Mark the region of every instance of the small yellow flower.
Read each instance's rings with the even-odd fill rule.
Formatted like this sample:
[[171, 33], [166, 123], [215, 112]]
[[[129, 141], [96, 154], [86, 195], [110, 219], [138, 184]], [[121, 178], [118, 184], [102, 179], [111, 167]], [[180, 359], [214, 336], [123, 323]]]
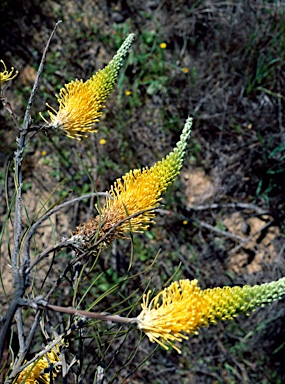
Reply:
[[130, 96], [131, 95], [131, 91], [127, 90], [126, 89], [125, 94], [126, 96]]
[[168, 45], [164, 42], [162, 42], [161, 44], [160, 42], [160, 47], [161, 49], [165, 49], [167, 46]]
[[85, 133], [96, 132], [95, 124], [103, 114], [101, 110], [114, 87], [118, 77], [119, 71], [123, 64], [127, 54], [134, 40], [135, 34], [130, 34], [124, 42], [110, 63], [103, 69], [94, 74], [91, 78], [86, 81], [76, 79], [65, 85], [56, 96], [59, 104], [59, 110], [57, 111], [47, 104], [50, 109], [48, 112], [50, 119], [50, 123], [40, 114], [49, 127], [60, 130], [69, 137], [80, 140], [82, 136], [86, 137]]
[[[40, 383], [49, 384], [50, 382], [50, 373], [42, 373], [45, 369], [50, 367], [54, 364], [60, 362], [59, 353], [59, 346], [57, 345], [49, 352], [48, 352], [33, 363], [26, 367], [18, 376], [13, 382], [13, 384], [23, 384], [21, 383], [30, 384]], [[52, 376], [54, 379], [62, 368], [58, 365], [52, 369]]]
[[8, 73], [7, 68], [3, 60], [0, 60], [4, 67], [4, 71], [2, 72], [0, 72], [0, 87], [4, 82], [9, 81], [13, 79], [17, 76], [18, 72], [17, 70], [13, 75], [14, 69], [14, 67], [11, 67], [11, 71], [9, 72]]
[[105, 145], [106, 144], [106, 140], [102, 138], [102, 139], [99, 140], [100, 145]]
[[180, 349], [173, 343], [176, 341], [180, 342], [184, 339], [188, 339], [187, 334], [197, 334], [197, 331], [203, 326], [208, 326], [224, 320], [231, 320], [238, 316], [239, 313], [249, 314], [260, 306], [263, 306], [281, 298], [285, 295], [285, 277], [277, 281], [253, 286], [215, 288], [211, 289], [201, 290], [196, 279], [191, 281], [187, 279], [174, 282], [150, 300], [150, 292], [143, 296], [142, 311], [137, 318], [137, 322], [138, 328], [144, 331], [151, 342], [156, 342], [166, 349], [173, 348], [179, 353], [181, 353]]
[[47, 153], [46, 150], [42, 150], [41, 153], [42, 156], [46, 156]]
[[183, 220], [183, 225], [187, 225], [188, 223], [188, 221], [187, 220]]
[[190, 70], [186, 67], [183, 67], [182, 70], [186, 75], [189, 71]]
[[159, 206], [162, 194], [173, 181], [179, 173], [182, 166], [188, 139], [190, 135], [192, 123], [192, 119], [188, 118], [186, 122], [179, 141], [174, 150], [163, 159], [150, 168], [137, 169], [132, 170], [121, 178], [116, 180], [110, 191], [108, 192], [111, 197], [106, 199], [106, 203], [101, 212], [101, 215], [78, 227], [74, 239], [88, 245], [89, 241], [97, 235], [102, 236], [110, 230], [115, 225], [122, 220], [131, 215], [139, 213], [143, 211], [147, 211], [119, 225], [106, 242], [110, 242], [115, 238], [125, 237], [126, 233], [131, 232], [141, 232], [149, 227], [155, 217], [154, 209]]

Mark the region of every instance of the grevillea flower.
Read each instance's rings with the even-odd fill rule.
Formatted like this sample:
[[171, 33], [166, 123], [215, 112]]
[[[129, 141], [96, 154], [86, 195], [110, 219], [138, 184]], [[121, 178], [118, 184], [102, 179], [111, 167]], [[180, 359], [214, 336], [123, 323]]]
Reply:
[[4, 71], [2, 72], [0, 72], [0, 87], [4, 82], [9, 81], [13, 79], [17, 76], [18, 72], [17, 70], [13, 75], [14, 69], [13, 67], [12, 67], [10, 72], [7, 71], [7, 68], [3, 60], [0, 60], [4, 67]]
[[50, 123], [40, 114], [49, 127], [61, 130], [69, 137], [80, 140], [82, 136], [86, 136], [85, 133], [92, 132], [96, 132], [94, 125], [103, 114], [101, 110], [114, 87], [118, 77], [119, 71], [123, 64], [126, 56], [134, 40], [135, 34], [130, 34], [124, 42], [110, 63], [103, 69], [94, 74], [91, 78], [86, 81], [76, 79], [67, 84], [59, 91], [59, 95], [56, 95], [59, 105], [59, 110], [57, 111], [47, 104], [50, 109], [48, 113], [50, 117]]
[[[42, 384], [47, 384], [51, 383], [50, 376], [50, 371], [47, 369], [52, 369], [52, 377], [55, 378], [61, 369], [60, 365], [56, 365], [56, 367], [53, 367], [53, 364], [60, 362], [59, 353], [59, 347], [57, 344], [53, 349], [25, 368], [24, 369], [13, 382], [13, 384], [23, 384], [21, 383], [29, 384], [33, 384], [37, 383]], [[46, 373], [43, 371], [46, 370]]]
[[184, 339], [188, 339], [187, 334], [197, 334], [199, 329], [203, 326], [208, 326], [224, 320], [233, 320], [240, 312], [248, 315], [258, 307], [263, 306], [281, 298], [285, 295], [285, 277], [277, 281], [253, 286], [215, 288], [211, 289], [201, 290], [197, 280], [181, 280], [178, 282], [174, 282], [150, 300], [150, 292], [143, 296], [142, 311], [137, 318], [137, 322], [138, 328], [144, 331], [151, 342], [156, 342], [166, 349], [170, 346], [181, 353], [180, 349], [174, 344], [175, 340], [180, 342]]
[[[192, 119], [188, 118], [186, 122], [179, 141], [174, 150], [163, 159], [150, 168], [136, 169], [131, 171], [121, 178], [116, 180], [110, 191], [108, 192], [111, 197], [107, 198], [105, 206], [102, 208], [101, 215], [78, 227], [73, 239], [79, 242], [83, 245], [89, 243], [96, 235], [100, 237], [107, 233], [112, 227], [130, 215], [140, 214], [128, 220], [117, 227], [106, 241], [107, 243], [111, 241], [115, 238], [125, 237], [127, 232], [140, 232], [147, 229], [152, 222], [155, 216], [154, 209], [159, 206], [162, 194], [173, 181], [179, 173], [182, 166], [188, 139], [190, 135], [192, 123]], [[138, 214], [143, 211], [145, 213]]]

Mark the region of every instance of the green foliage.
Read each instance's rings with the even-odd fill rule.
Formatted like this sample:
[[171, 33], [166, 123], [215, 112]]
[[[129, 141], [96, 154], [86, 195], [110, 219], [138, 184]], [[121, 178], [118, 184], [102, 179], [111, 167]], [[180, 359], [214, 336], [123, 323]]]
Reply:
[[260, 23], [261, 32], [256, 29], [252, 33], [248, 42], [245, 53], [248, 56], [247, 79], [248, 84], [246, 90], [247, 94], [249, 95], [258, 91], [265, 91], [275, 96], [272, 90], [275, 88], [278, 81], [278, 76], [275, 75], [280, 73], [285, 57], [285, 43], [282, 37], [285, 33], [285, 29], [283, 20], [285, 13], [281, 12], [275, 15], [270, 21], [265, 21]]

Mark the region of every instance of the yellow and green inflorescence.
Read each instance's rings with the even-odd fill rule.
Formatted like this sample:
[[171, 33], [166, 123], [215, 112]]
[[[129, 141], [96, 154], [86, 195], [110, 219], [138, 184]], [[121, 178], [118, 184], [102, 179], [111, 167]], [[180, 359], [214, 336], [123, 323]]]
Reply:
[[110, 191], [108, 192], [110, 196], [107, 200], [99, 215], [95, 218], [86, 223], [82, 224], [78, 227], [73, 239], [81, 243], [83, 246], [88, 244], [95, 236], [101, 237], [114, 227], [121, 221], [130, 216], [138, 214], [136, 217], [131, 218], [118, 226], [114, 230], [105, 241], [107, 243], [111, 242], [114, 238], [120, 238], [125, 237], [127, 232], [140, 232], [147, 229], [155, 217], [154, 209], [158, 207], [161, 199], [161, 195], [174, 180], [179, 173], [182, 165], [187, 146], [187, 142], [191, 132], [192, 119], [188, 118], [186, 122], [179, 141], [173, 151], [160, 161], [150, 168], [137, 169], [132, 170], [121, 178], [116, 180]]
[[7, 71], [7, 68], [3, 60], [0, 60], [1, 63], [4, 67], [4, 71], [2, 72], [0, 72], [0, 87], [1, 87], [3, 83], [9, 81], [13, 79], [17, 76], [18, 72], [17, 70], [13, 75], [14, 69], [13, 67], [12, 67], [10, 72]]
[[170, 346], [181, 353], [180, 349], [174, 344], [175, 340], [180, 342], [184, 339], [188, 339], [187, 334], [195, 334], [201, 327], [215, 324], [219, 321], [235, 319], [240, 312], [248, 315], [259, 307], [261, 307], [281, 298], [285, 295], [285, 277], [276, 281], [259, 285], [238, 287], [240, 286], [217, 288], [202, 290], [198, 285], [198, 281], [185, 279], [178, 282], [174, 282], [150, 300], [150, 292], [143, 296], [142, 311], [137, 318], [137, 327], [145, 332], [151, 342], [156, 342], [166, 349]]
[[61, 362], [59, 365], [60, 360], [59, 353], [60, 349], [57, 344], [52, 350], [48, 352], [44, 355], [40, 357], [33, 363], [32, 363], [22, 370], [22, 371], [18, 376], [13, 382], [13, 384], [23, 384], [21, 383], [30, 384], [48, 384], [55, 381], [51, 380], [51, 374], [54, 380], [61, 369]]
[[86, 136], [85, 133], [96, 132], [95, 124], [103, 114], [101, 110], [114, 87], [118, 77], [119, 71], [123, 64], [127, 54], [134, 40], [135, 34], [130, 34], [124, 42], [110, 63], [103, 69], [94, 74], [91, 78], [86, 81], [76, 79], [67, 84], [59, 91], [59, 95], [56, 95], [59, 105], [58, 111], [49, 106], [48, 114], [50, 118], [50, 123], [41, 115], [49, 127], [60, 130], [69, 137], [80, 140], [82, 136]]

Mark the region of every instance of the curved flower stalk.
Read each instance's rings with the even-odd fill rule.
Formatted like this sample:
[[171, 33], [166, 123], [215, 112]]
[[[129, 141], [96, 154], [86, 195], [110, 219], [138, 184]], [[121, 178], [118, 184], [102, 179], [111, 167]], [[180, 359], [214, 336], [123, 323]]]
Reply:
[[50, 370], [44, 374], [44, 370], [48, 369], [52, 369], [52, 377], [55, 378], [61, 369], [60, 365], [52, 366], [60, 361], [59, 354], [60, 350], [57, 344], [50, 352], [48, 352], [37, 360], [26, 367], [18, 376], [13, 382], [13, 384], [23, 384], [21, 383], [30, 384], [41, 383], [50, 384]]
[[145, 332], [151, 342], [156, 342], [166, 349], [173, 348], [179, 353], [182, 351], [173, 343], [177, 341], [180, 342], [184, 339], [188, 339], [187, 334], [197, 334], [199, 329], [203, 326], [207, 327], [211, 324], [215, 324], [219, 321], [230, 320], [234, 319], [240, 312], [248, 315], [253, 311], [285, 296], [285, 277], [277, 281], [253, 286], [215, 288], [211, 289], [201, 290], [196, 279], [191, 281], [187, 279], [174, 282], [150, 300], [150, 292], [143, 296], [142, 311], [137, 318], [138, 328]]
[[80, 140], [82, 136], [86, 137], [85, 133], [96, 132], [94, 125], [98, 122], [103, 113], [101, 111], [108, 97], [116, 84], [119, 72], [123, 64], [127, 54], [135, 38], [135, 34], [130, 34], [124, 42], [114, 57], [106, 67], [94, 74], [91, 78], [86, 81], [76, 79], [67, 84], [59, 91], [59, 95], [56, 95], [59, 105], [59, 110], [57, 111], [47, 104], [50, 109], [48, 112], [50, 119], [50, 123], [40, 114], [48, 125], [48, 127], [61, 130], [69, 137]]
[[[102, 208], [101, 215], [78, 227], [76, 234], [69, 240], [79, 242], [83, 246], [87, 245], [96, 235], [100, 238], [119, 222], [131, 215], [140, 214], [139, 215], [126, 221], [117, 227], [104, 242], [109, 243], [115, 238], [120, 238], [125, 237], [127, 232], [140, 232], [147, 229], [155, 217], [154, 209], [158, 207], [162, 194], [173, 181], [180, 171], [183, 161], [187, 145], [187, 142], [191, 132], [192, 118], [189, 117], [186, 122], [179, 141], [173, 151], [162, 160], [158, 162], [151, 168], [136, 169], [131, 171], [121, 178], [116, 180], [110, 191], [108, 192], [111, 197], [107, 198], [105, 206]], [[139, 214], [142, 210], [145, 213]]]
[[18, 72], [17, 70], [13, 75], [14, 69], [14, 67], [11, 67], [11, 71], [9, 72], [8, 73], [7, 68], [3, 60], [0, 60], [4, 67], [4, 71], [2, 72], [0, 72], [0, 88], [4, 82], [9, 81], [13, 79], [17, 76]]

